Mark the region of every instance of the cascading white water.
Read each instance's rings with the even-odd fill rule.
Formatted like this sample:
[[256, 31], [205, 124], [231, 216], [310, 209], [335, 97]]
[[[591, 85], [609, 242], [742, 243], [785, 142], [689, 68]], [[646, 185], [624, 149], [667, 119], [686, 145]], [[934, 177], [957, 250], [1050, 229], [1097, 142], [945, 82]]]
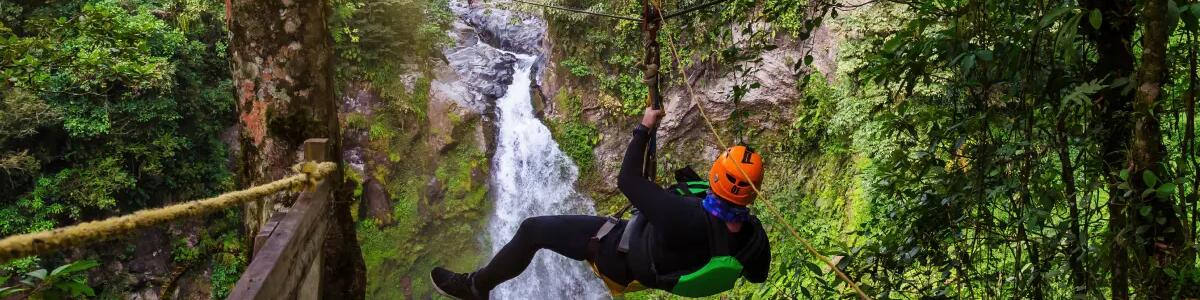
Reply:
[[[488, 226], [493, 255], [513, 237], [522, 221], [529, 217], [562, 214], [594, 214], [595, 210], [590, 200], [573, 189], [579, 170], [570, 159], [559, 149], [548, 128], [534, 116], [530, 98], [530, 71], [536, 57], [514, 53], [518, 57], [512, 84], [508, 86], [506, 94], [496, 102], [498, 132], [492, 179], [492, 188], [495, 210]], [[540, 251], [522, 275], [497, 287], [492, 295], [498, 299], [606, 299], [607, 292], [602, 283], [583, 262], [577, 262], [548, 251]]]

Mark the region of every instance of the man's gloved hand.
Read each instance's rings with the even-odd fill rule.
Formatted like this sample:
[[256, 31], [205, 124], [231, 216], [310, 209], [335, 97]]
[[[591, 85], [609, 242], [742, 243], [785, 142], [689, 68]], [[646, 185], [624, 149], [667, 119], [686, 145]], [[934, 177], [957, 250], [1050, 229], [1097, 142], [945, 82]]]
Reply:
[[641, 124], [647, 128], [655, 128], [659, 123], [665, 114], [662, 109], [655, 109], [651, 107], [648, 107], [645, 112], [641, 122]]

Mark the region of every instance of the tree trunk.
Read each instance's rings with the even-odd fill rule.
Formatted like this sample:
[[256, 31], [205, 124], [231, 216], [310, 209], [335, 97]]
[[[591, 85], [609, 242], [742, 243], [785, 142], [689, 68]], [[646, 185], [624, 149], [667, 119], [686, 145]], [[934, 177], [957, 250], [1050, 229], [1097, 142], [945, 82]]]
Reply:
[[[1124, 191], [1117, 188], [1120, 180], [1115, 174], [1124, 167], [1125, 159], [1124, 153], [1128, 144], [1129, 134], [1128, 118], [1131, 110], [1131, 96], [1121, 94], [1122, 86], [1113, 86], [1103, 90], [1098, 94], [1100, 108], [1099, 119], [1094, 122], [1100, 126], [1098, 136], [1100, 141], [1103, 160], [1101, 171], [1105, 175], [1109, 194], [1108, 212], [1110, 217], [1108, 239], [1111, 270], [1110, 284], [1113, 299], [1129, 299], [1128, 283], [1129, 269], [1127, 246], [1128, 237], [1123, 234], [1127, 229], [1126, 200], [1122, 198]], [[1132, 75], [1134, 64], [1131, 41], [1136, 27], [1136, 21], [1132, 14], [1134, 3], [1130, 0], [1084, 0], [1079, 3], [1086, 10], [1099, 10], [1102, 15], [1102, 23], [1098, 30], [1085, 23], [1080, 25], [1082, 30], [1094, 44], [1097, 52], [1097, 59], [1090, 80], [1106, 79], [1109, 83], [1118, 78], [1127, 78]]]
[[[291, 166], [297, 162], [303, 141], [309, 138], [329, 138], [329, 159], [341, 163], [341, 141], [333, 79], [333, 54], [332, 39], [327, 27], [327, 6], [325, 1], [271, 1], [231, 0], [227, 2], [227, 14], [231, 35], [230, 46], [231, 68], [238, 101], [242, 161], [239, 172], [239, 185], [246, 187], [279, 179], [292, 173]], [[363, 263], [349, 211], [348, 199], [342, 188], [342, 172], [338, 171], [326, 178], [335, 189], [333, 195], [332, 216], [323, 253], [322, 299], [363, 299], [365, 283]], [[274, 201], [290, 201], [292, 195], [283, 195], [246, 206], [246, 227], [248, 235], [254, 236], [270, 214]]]
[[[1190, 236], [1193, 242], [1196, 240], [1197, 230], [1200, 219], [1200, 203], [1197, 203], [1197, 198], [1200, 198], [1200, 164], [1197, 165], [1195, 143], [1196, 145], [1195, 132], [1195, 102], [1198, 95], [1197, 82], [1199, 80], [1197, 72], [1197, 43], [1200, 43], [1196, 38], [1196, 33], [1190, 34], [1191, 45], [1188, 47], [1189, 75], [1189, 87], [1183, 98], [1186, 108], [1186, 122], [1184, 144], [1184, 152], [1180, 154], [1183, 155], [1190, 164], [1193, 172], [1199, 172], [1191, 174], [1193, 181], [1191, 186], [1192, 190], [1187, 196], [1183, 206], [1186, 209], [1190, 204], [1191, 210], [1191, 220], [1190, 224], [1192, 228]], [[1186, 176], [1184, 173], [1179, 176]], [[1195, 252], [1194, 247], [1192, 252]]]
[[[1178, 262], [1180, 252], [1184, 250], [1184, 229], [1170, 196], [1160, 197], [1155, 192], [1143, 193], [1145, 191], [1157, 188], [1170, 179], [1160, 162], [1165, 157], [1166, 149], [1162, 141], [1156, 103], [1162, 95], [1161, 87], [1166, 70], [1166, 53], [1170, 31], [1166, 16], [1167, 10], [1167, 0], [1145, 1], [1143, 12], [1142, 59], [1138, 71], [1138, 80], [1134, 104], [1134, 120], [1131, 144], [1128, 159], [1130, 174], [1130, 185], [1138, 201], [1132, 204], [1139, 210], [1134, 224], [1148, 229], [1142, 235], [1143, 242], [1139, 247], [1153, 262], [1139, 269], [1142, 276], [1141, 291], [1153, 299], [1169, 299], [1173, 293], [1172, 278], [1166, 274], [1165, 269], [1174, 267]], [[1156, 180], [1146, 179], [1148, 170], [1162, 179]]]
[[1079, 299], [1086, 298], [1090, 287], [1088, 280], [1088, 274], [1084, 268], [1082, 260], [1084, 249], [1083, 245], [1087, 244], [1086, 236], [1081, 232], [1080, 219], [1076, 182], [1074, 175], [1075, 170], [1070, 157], [1069, 133], [1066, 127], [1066, 118], [1060, 118], [1056, 125], [1057, 131], [1056, 135], [1059, 146], [1058, 152], [1061, 168], [1061, 176], [1064, 187], [1064, 195], [1067, 201], [1069, 212], [1069, 233], [1071, 237], [1067, 239], [1067, 250], [1068, 264], [1071, 274], [1074, 298]]

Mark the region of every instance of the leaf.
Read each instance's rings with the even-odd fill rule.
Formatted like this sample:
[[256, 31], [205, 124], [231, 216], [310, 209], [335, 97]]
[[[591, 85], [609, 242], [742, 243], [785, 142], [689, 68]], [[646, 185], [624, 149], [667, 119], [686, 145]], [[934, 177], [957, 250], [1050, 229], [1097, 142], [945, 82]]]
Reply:
[[38, 269], [40, 270], [33, 271], [26, 274], [27, 275], [31, 277], [36, 278], [40, 280], [44, 280], [49, 272], [45, 269]]
[[61, 290], [65, 291], [73, 297], [85, 296], [94, 296], [94, 290], [89, 286], [83, 282], [77, 281], [67, 281], [63, 282], [57, 283], [56, 282], [55, 287]]
[[1150, 206], [1142, 206], [1139, 210], [1139, 215], [1146, 217], [1150, 216], [1152, 209]]
[[22, 292], [26, 290], [24, 288], [16, 287], [2, 287], [4, 288], [0, 288], [0, 298], [6, 298]]
[[976, 63], [976, 56], [973, 54], [969, 54], [964, 57], [961, 63], [962, 67], [962, 71], [964, 74], [969, 73], [974, 67]]
[[1145, 170], [1142, 175], [1143, 183], [1144, 183], [1146, 187], [1153, 187], [1157, 185], [1158, 181], [1158, 177], [1150, 170]]
[[1039, 23], [1039, 28], [1045, 28], [1051, 24], [1056, 20], [1062, 15], [1071, 9], [1071, 7], [1062, 6], [1064, 7], [1059, 7], [1055, 9], [1041, 19]]
[[809, 269], [815, 275], [819, 276], [823, 274], [823, 273], [819, 267], [811, 262], [807, 261], [804, 261], [803, 263], [805, 267]]
[[902, 36], [897, 34], [887, 41], [883, 46], [883, 50], [886, 52], [892, 53], [896, 51], [900, 47], [904, 40]]
[[804, 59], [804, 64], [808, 65], [813, 63], [812, 62], [814, 61], [814, 57], [811, 55], [806, 55]]
[[984, 49], [979, 50], [975, 51], [975, 55], [981, 60], [986, 61], [992, 61], [993, 59], [993, 52], [990, 50]]
[[100, 264], [94, 260], [81, 260], [65, 265], [59, 267], [50, 273], [50, 277], [57, 277], [63, 275], [67, 275], [75, 273], [81, 271], [90, 269], [95, 267]]
[[1092, 10], [1089, 15], [1089, 21], [1093, 29], [1100, 29], [1102, 19], [1102, 15], [1099, 9], [1092, 9]]
[[1177, 187], [1175, 183], [1171, 182], [1166, 182], [1161, 186], [1156, 189], [1158, 193], [1158, 198], [1168, 198], [1172, 196], [1176, 191]]
[[1122, 169], [1119, 173], [1119, 178], [1123, 181], [1128, 181], [1130, 176], [1129, 170], [1127, 169]]

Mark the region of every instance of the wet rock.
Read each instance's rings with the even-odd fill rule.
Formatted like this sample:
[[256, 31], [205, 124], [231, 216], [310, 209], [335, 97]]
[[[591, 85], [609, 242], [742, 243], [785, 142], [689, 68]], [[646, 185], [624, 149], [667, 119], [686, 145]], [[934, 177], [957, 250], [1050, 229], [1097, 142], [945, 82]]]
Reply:
[[187, 272], [180, 277], [177, 282], [177, 288], [174, 292], [174, 296], [170, 299], [189, 300], [200, 300], [211, 299], [212, 284], [211, 281], [211, 272], [206, 268], [200, 271], [193, 271]]
[[536, 56], [537, 59], [532, 67], [531, 75], [535, 86], [540, 86], [542, 82], [542, 73], [547, 62], [546, 50], [549, 42], [545, 34], [547, 26], [546, 21], [528, 14], [500, 9], [496, 9], [476, 7], [467, 7], [466, 3], [454, 1], [451, 5], [451, 10], [462, 19], [465, 25], [472, 27], [477, 33], [477, 41], [470, 38], [463, 39], [467, 42], [482, 42], [492, 47], [512, 52]]
[[514, 72], [513, 65], [518, 59], [512, 54], [502, 52], [491, 47], [478, 44], [474, 46], [454, 49], [444, 53], [449, 65], [460, 77], [460, 81], [465, 83], [484, 96], [495, 99], [503, 96], [507, 88], [512, 82], [512, 77]]
[[364, 177], [367, 161], [367, 147], [369, 143], [369, 128], [367, 128], [365, 120], [369, 120], [374, 113], [379, 102], [379, 97], [368, 83], [351, 83], [347, 87], [341, 103], [339, 117], [344, 127], [342, 150], [343, 161], [348, 165], [350, 170], [357, 173], [360, 177]]
[[129, 261], [126, 266], [131, 274], [140, 282], [150, 282], [159, 280], [170, 271], [171, 256], [168, 249], [170, 249], [168, 239], [163, 231], [159, 229], [147, 229], [139, 233], [137, 238], [131, 239], [134, 247], [134, 254], [131, 256], [136, 258]]
[[431, 176], [430, 180], [425, 186], [424, 191], [422, 194], [423, 202], [431, 205], [440, 202], [444, 199], [446, 195], [446, 191], [445, 187], [435, 176]]
[[428, 137], [427, 141], [430, 147], [439, 153], [444, 153], [456, 144], [454, 134], [456, 123], [450, 116], [457, 116], [460, 123], [467, 112], [461, 110], [453, 99], [447, 99], [449, 95], [445, 91], [439, 90], [431, 90], [430, 96], [427, 105], [427, 113], [432, 116], [444, 116], [446, 117], [429, 118], [426, 133]]
[[499, 49], [526, 54], [539, 54], [545, 37], [546, 24], [543, 20], [528, 15], [501, 9], [469, 8], [460, 6], [451, 8], [461, 15], [467, 23], [479, 31], [480, 40]]
[[156, 288], [146, 288], [132, 292], [128, 295], [128, 299], [133, 300], [160, 300], [158, 289]]
[[391, 199], [386, 190], [379, 181], [369, 178], [363, 184], [363, 189], [362, 198], [360, 202], [360, 211], [365, 212], [365, 216], [375, 219], [381, 225], [389, 225], [394, 223], [392, 215], [393, 208]]

